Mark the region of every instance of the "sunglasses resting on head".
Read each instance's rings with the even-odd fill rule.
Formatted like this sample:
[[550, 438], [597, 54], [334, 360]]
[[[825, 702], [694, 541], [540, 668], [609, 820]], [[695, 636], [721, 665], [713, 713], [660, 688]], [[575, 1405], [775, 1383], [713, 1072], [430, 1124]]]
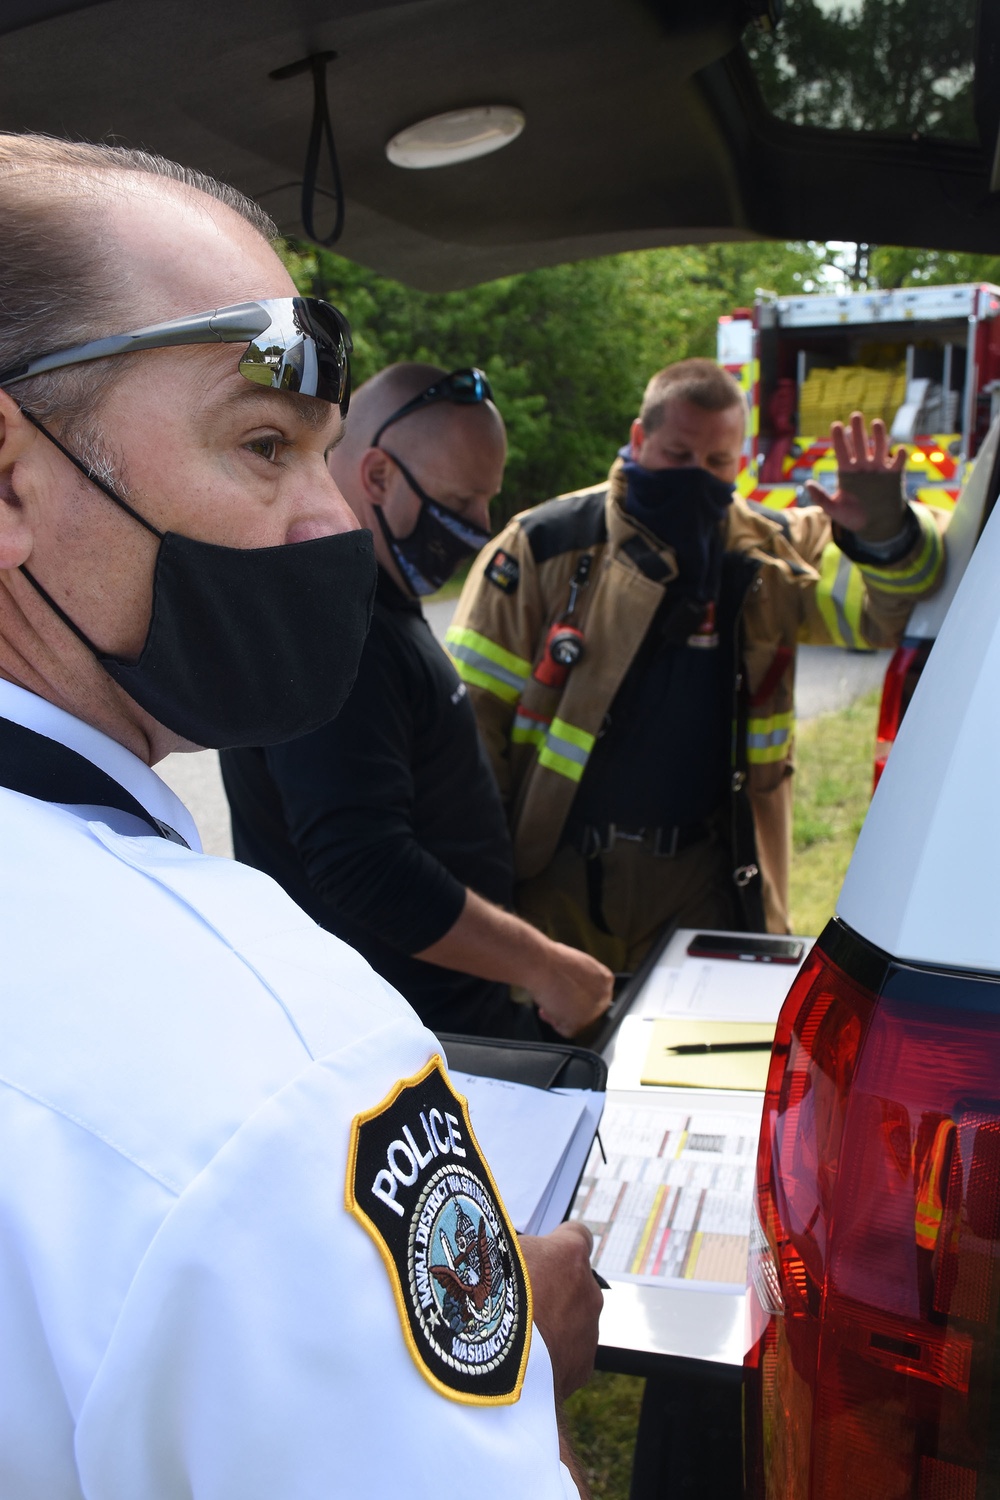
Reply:
[[140, 328], [49, 353], [0, 373], [0, 388], [53, 371], [104, 358], [142, 350], [214, 343], [247, 343], [247, 347], [239, 362], [240, 373], [257, 385], [320, 399], [338, 406], [341, 416], [346, 417], [350, 400], [351, 382], [349, 357], [352, 347], [349, 323], [335, 306], [316, 298], [290, 297], [243, 303]]
[[372, 438], [370, 446], [377, 447], [382, 434], [390, 427], [413, 412], [428, 405], [444, 402], [460, 405], [473, 405], [493, 400], [493, 393], [485, 372], [472, 366], [450, 372], [407, 401], [382, 422]]

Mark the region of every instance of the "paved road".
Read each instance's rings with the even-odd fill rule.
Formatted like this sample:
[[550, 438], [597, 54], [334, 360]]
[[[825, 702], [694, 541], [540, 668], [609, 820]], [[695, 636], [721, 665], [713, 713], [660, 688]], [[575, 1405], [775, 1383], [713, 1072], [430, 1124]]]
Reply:
[[[828, 648], [799, 647], [797, 681], [797, 708], [800, 721], [842, 708], [880, 684], [890, 653], [851, 653]], [[209, 751], [170, 757], [156, 769], [190, 808], [197, 822], [206, 852], [231, 856], [232, 848], [227, 809], [216, 753]], [[437, 638], [442, 638], [452, 614], [454, 601], [426, 605], [426, 613]]]

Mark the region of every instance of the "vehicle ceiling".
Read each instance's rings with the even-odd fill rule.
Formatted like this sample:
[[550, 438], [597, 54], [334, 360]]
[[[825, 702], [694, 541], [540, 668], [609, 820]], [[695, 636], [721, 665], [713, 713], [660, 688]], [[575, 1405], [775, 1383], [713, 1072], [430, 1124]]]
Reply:
[[[840, 239], [997, 252], [1000, 247], [1000, 194], [991, 189], [1000, 105], [998, 0], [985, 0], [978, 31], [974, 139], [965, 141], [858, 134], [784, 123], [765, 108], [740, 39], [759, 0], [396, 0], [49, 0], [4, 0], [0, 22], [0, 127], [146, 146], [235, 183], [264, 205], [287, 234], [301, 233], [300, 186], [312, 112], [310, 74], [274, 81], [271, 71], [323, 50], [336, 51], [327, 84], [346, 197], [346, 229], [338, 249], [358, 262], [427, 290], [455, 287], [558, 261], [671, 243], [754, 237]], [[468, 104], [518, 105], [528, 120], [520, 139], [492, 156], [439, 170], [405, 171], [388, 163], [384, 145], [402, 126]], [[320, 197], [316, 217], [321, 229], [329, 200]]]

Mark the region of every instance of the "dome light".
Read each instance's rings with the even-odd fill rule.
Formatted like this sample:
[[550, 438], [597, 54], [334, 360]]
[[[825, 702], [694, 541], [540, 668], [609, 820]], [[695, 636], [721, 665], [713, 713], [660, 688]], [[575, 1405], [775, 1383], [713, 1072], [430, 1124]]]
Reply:
[[412, 169], [423, 169], [447, 166], [474, 159], [500, 149], [514, 141], [524, 128], [525, 116], [521, 110], [504, 104], [455, 110], [425, 119], [404, 129], [391, 138], [385, 148], [388, 159], [396, 166]]

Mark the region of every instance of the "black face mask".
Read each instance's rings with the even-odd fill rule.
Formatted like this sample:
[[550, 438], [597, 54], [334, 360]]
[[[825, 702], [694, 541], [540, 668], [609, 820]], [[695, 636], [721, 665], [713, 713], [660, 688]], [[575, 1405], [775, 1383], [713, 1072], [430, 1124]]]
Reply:
[[732, 487], [706, 470], [696, 467], [683, 467], [649, 470], [629, 458], [623, 461], [628, 486], [623, 509], [674, 551], [679, 568], [678, 587], [693, 598], [706, 601], [717, 596], [722, 550], [721, 526], [733, 499]]
[[490, 538], [490, 533], [466, 520], [428, 495], [398, 458], [384, 450], [399, 469], [405, 481], [421, 502], [421, 509], [413, 532], [399, 540], [392, 534], [380, 506], [373, 507], [385, 541], [409, 588], [416, 596], [425, 596], [435, 592], [450, 578], [460, 563], [478, 552]]
[[371, 532], [353, 531], [304, 542], [259, 549], [240, 549], [201, 542], [173, 533], [160, 533], [31, 417], [32, 421], [93, 484], [161, 541], [155, 570], [152, 615], [143, 650], [135, 662], [101, 652], [27, 571], [22, 569], [36, 590], [134, 700], [163, 725], [192, 743], [213, 748], [266, 745], [295, 738], [335, 718], [353, 685], [371, 616], [377, 574]]

